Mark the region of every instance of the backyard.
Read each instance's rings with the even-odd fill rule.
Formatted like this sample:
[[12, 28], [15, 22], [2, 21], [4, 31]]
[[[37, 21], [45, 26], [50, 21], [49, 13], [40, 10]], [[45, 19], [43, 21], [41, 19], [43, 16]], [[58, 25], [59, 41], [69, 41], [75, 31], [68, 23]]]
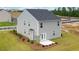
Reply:
[[33, 50], [28, 46], [30, 45], [28, 45], [23, 42], [21, 42], [17, 39], [20, 39], [15, 35], [9, 31], [0, 31], [0, 50], [5, 50], [3, 51], [10, 50], [8, 51], [13, 50], [11, 51], [15, 50], [13, 51], [19, 50], [17, 51], [22, 50], [22, 51], [25, 50]]
[[[31, 51], [36, 50], [32, 48], [32, 46], [33, 44], [25, 42], [20, 41], [19, 38], [20, 37], [18, 37], [9, 31], [0, 31], [0, 50], [11, 51], [20, 51], [18, 50], [23, 51], [29, 51], [27, 50]], [[59, 51], [69, 51], [76, 50], [74, 51], [79, 50], [79, 38], [78, 34], [77, 34], [73, 32], [67, 32], [69, 33], [65, 32], [62, 31], [63, 36], [60, 38], [53, 39], [52, 41], [58, 42], [58, 44], [57, 45], [46, 48], [47, 47], [43, 47], [43, 49], [38, 49], [40, 50], [49, 51], [53, 50], [52, 51], [54, 50]]]
[[52, 41], [58, 42], [58, 45], [48, 49], [46, 50], [51, 50], [64, 51], [75, 51], [79, 50], [79, 34], [77, 34], [73, 32], [67, 32], [69, 33], [65, 32], [61, 33], [64, 35], [60, 38], [55, 39]]
[[15, 26], [16, 24], [15, 23], [7, 22], [0, 22], [0, 27], [5, 26]]

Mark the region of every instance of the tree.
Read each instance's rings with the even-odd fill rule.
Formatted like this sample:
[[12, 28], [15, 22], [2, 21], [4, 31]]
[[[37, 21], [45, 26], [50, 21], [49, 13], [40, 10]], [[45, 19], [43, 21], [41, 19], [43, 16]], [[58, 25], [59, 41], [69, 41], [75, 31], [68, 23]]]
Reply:
[[79, 17], [79, 8], [73, 7], [59, 7], [53, 11], [54, 13], [54, 14], [62, 16], [68, 16], [69, 18], [72, 17]]
[[62, 7], [62, 8], [61, 12], [62, 10], [61, 14], [62, 12], [62, 16], [67, 16], [67, 12], [65, 7]]

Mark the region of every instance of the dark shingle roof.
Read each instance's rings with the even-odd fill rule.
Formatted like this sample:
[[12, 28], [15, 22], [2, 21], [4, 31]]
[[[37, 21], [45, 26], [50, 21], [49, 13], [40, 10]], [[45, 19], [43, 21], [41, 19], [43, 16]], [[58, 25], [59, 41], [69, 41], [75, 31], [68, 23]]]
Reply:
[[55, 20], [60, 18], [58, 17], [51, 12], [45, 9], [27, 9], [32, 15], [33, 16], [38, 20]]

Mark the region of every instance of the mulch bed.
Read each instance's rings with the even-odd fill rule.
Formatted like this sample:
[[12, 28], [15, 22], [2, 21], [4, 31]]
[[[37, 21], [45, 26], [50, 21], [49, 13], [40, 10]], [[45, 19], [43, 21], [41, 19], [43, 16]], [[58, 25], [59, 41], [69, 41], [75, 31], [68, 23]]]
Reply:
[[34, 51], [38, 51], [43, 50], [56, 46], [58, 43], [57, 42], [54, 44], [52, 44], [48, 46], [49, 45], [45, 46], [35, 42], [30, 41], [29, 39], [25, 37], [21, 37], [20, 41], [26, 43], [24, 44], [28, 44]]
[[31, 48], [36, 51], [38, 51], [42, 50], [42, 51], [49, 48], [54, 47], [56, 44], [51, 45], [47, 46], [49, 45], [46, 46], [38, 44], [34, 44], [30, 46], [32, 47]]
[[34, 51], [38, 51], [42, 50], [42, 51], [48, 48], [54, 47], [54, 46], [58, 44], [59, 43], [49, 45], [48, 47], [48, 45], [46, 46], [40, 44], [33, 41], [30, 41], [28, 37], [23, 37], [25, 36], [18, 35], [14, 32], [12, 33], [16, 35], [19, 37], [18, 41], [22, 42], [29, 45]]

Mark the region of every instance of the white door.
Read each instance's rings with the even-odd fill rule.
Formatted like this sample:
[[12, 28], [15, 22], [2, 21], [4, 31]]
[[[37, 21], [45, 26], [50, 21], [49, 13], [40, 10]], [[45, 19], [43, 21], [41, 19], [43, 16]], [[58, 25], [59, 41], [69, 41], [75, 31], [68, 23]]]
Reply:
[[34, 38], [34, 31], [30, 31], [30, 39], [33, 40]]
[[42, 33], [41, 35], [40, 33], [40, 40], [46, 40], [46, 33]]

